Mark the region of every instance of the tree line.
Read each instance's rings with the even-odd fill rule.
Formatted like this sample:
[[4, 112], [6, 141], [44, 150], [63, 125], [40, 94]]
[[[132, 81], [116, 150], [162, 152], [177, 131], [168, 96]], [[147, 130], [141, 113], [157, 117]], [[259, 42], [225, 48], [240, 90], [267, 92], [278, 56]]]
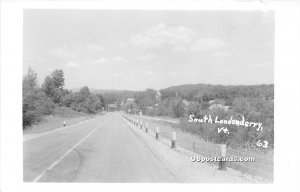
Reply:
[[[41, 86], [38, 84], [37, 75], [30, 67], [27, 73], [23, 78], [23, 128], [27, 127], [41, 120], [41, 116], [53, 113], [55, 107], [64, 106], [76, 111], [91, 114], [97, 113], [103, 109], [109, 104], [114, 103], [121, 109], [121, 105], [125, 103], [127, 98], [134, 98], [136, 111], [142, 111], [143, 114], [153, 116], [167, 116], [181, 119], [179, 127], [184, 131], [199, 135], [204, 139], [212, 142], [221, 143], [226, 143], [230, 145], [241, 145], [248, 148], [256, 146], [254, 142], [258, 139], [269, 141], [268, 142], [271, 149], [274, 143], [274, 85], [229, 86], [199, 84], [195, 85], [181, 85], [159, 90], [159, 96], [157, 90], [151, 89], [147, 89], [144, 91], [117, 91], [98, 94], [92, 93], [87, 86], [83, 87], [77, 92], [73, 92], [64, 88], [65, 80], [63, 70], [59, 69], [55, 70], [49, 75], [45, 79]], [[259, 132], [254, 129], [244, 129], [238, 128], [232, 125], [226, 127], [230, 130], [230, 134], [218, 134], [216, 125], [191, 123], [188, 120], [191, 114], [199, 118], [208, 115], [217, 116], [223, 119], [228, 119], [232, 116], [236, 119], [240, 119], [242, 115], [247, 121], [259, 122], [263, 123], [264, 129]], [[228, 106], [229, 109], [220, 108], [210, 109], [211, 101], [222, 106]]]
[[[134, 92], [124, 91], [104, 94], [104, 97], [109, 97], [111, 103], [117, 103], [122, 110], [121, 103], [130, 97], [135, 99], [135, 107], [145, 115], [154, 116], [166, 116], [180, 119], [180, 123], [177, 127], [186, 132], [198, 135], [205, 140], [216, 143], [225, 143], [229, 145], [247, 148], [257, 149], [256, 142], [259, 140], [268, 141], [269, 145], [268, 149], [272, 149], [274, 145], [274, 84], [267, 85], [233, 86], [209, 85], [200, 84], [196, 85], [184, 85], [171, 87], [159, 90], [159, 98], [157, 90], [149, 89]], [[228, 119], [232, 118], [241, 120], [243, 116], [247, 121], [259, 122], [263, 124], [263, 131], [256, 131], [256, 129], [244, 128], [239, 128], [234, 125], [230, 125], [226, 126], [231, 134], [221, 134], [217, 132], [218, 125], [214, 124], [191, 123], [187, 121], [192, 113], [196, 118], [200, 118], [206, 115], [217, 116], [223, 119]], [[227, 107], [226, 109], [222, 107], [211, 108], [213, 100], [214, 104]]]
[[77, 92], [74, 93], [70, 90], [64, 89], [65, 83], [64, 73], [62, 69], [58, 69], [54, 70], [51, 74], [47, 76], [41, 86], [38, 83], [37, 74], [32, 68], [28, 68], [27, 74], [23, 78], [23, 129], [30, 126], [35, 123], [39, 122], [43, 115], [48, 115], [53, 113], [55, 107], [63, 106], [68, 107], [76, 111], [90, 114], [94, 114], [100, 111], [104, 108], [104, 100], [103, 96], [99, 94], [92, 94], [87, 86], [83, 87]]
[[[185, 85], [170, 87], [165, 89], [161, 89], [159, 98], [157, 98], [157, 91], [150, 89], [132, 94], [136, 101], [137, 108], [143, 112], [143, 114], [153, 116], [167, 116], [181, 119], [178, 127], [184, 131], [201, 136], [203, 139], [218, 143], [225, 143], [234, 146], [240, 146], [248, 148], [256, 148], [256, 140], [266, 140], [269, 144], [269, 149], [274, 147], [274, 85], [229, 86], [197, 84], [199, 85]], [[219, 134], [217, 131], [218, 125], [193, 123], [187, 122], [191, 114], [199, 118], [208, 115], [217, 116], [223, 119], [230, 119], [231, 117], [241, 120], [242, 116], [249, 121], [258, 122], [263, 123], [263, 131], [258, 131], [249, 128], [247, 129], [239, 128], [233, 125], [226, 126], [229, 130], [231, 134]], [[221, 106], [226, 106], [227, 108], [220, 107], [210, 108], [212, 100], [214, 104]]]

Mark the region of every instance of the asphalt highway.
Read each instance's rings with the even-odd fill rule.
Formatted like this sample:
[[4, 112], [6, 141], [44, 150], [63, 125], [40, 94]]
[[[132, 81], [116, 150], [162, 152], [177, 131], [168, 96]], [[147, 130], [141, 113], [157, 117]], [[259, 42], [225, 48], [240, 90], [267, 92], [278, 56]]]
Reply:
[[25, 182], [114, 182], [120, 183], [127, 182], [176, 182], [176, 177], [167, 169], [165, 165], [156, 158], [154, 152], [147, 148], [124, 121], [118, 112], [112, 112], [80, 124], [56, 130], [24, 142], [24, 146], [23, 177]]

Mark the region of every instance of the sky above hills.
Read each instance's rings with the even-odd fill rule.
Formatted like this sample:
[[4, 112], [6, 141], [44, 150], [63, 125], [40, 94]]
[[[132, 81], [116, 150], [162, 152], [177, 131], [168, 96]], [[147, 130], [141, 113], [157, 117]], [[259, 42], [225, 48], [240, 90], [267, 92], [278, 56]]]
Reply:
[[50, 74], [54, 69], [64, 69], [66, 88], [78, 88], [86, 85], [92, 88], [101, 89], [140, 90], [148, 88], [158, 89], [181, 84], [195, 83], [233, 85], [269, 84], [274, 82], [274, 12], [248, 11], [175, 11], [151, 10], [147, 11], [137, 10], [25, 10], [24, 15], [24, 73], [26, 73], [27, 67], [31, 66], [37, 73], [41, 84], [46, 76]]

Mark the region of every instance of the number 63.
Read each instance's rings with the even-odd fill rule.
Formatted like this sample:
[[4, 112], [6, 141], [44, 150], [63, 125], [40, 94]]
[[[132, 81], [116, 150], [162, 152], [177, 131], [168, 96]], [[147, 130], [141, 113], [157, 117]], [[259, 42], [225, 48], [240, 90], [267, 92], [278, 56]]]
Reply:
[[261, 142], [261, 140], [258, 140], [256, 144], [259, 148], [260, 147], [267, 148], [268, 146], [268, 141], [264, 140], [266, 141]]

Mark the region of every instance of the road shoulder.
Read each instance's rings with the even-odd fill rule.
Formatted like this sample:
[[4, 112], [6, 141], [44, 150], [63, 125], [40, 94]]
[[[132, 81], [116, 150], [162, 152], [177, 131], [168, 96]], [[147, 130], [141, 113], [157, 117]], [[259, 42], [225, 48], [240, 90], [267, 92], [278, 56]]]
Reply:
[[171, 145], [170, 141], [163, 138], [159, 138], [159, 141], [156, 140], [153, 132], [149, 132], [147, 133], [143, 130], [135, 126], [130, 123], [120, 115], [121, 117], [131, 130], [139, 137], [143, 144], [147, 146], [163, 164], [167, 165], [168, 169], [169, 169], [176, 175], [180, 176], [182, 181], [186, 183], [252, 183], [253, 181], [248, 180], [240, 175], [236, 172], [226, 171], [221, 171], [217, 170], [217, 167], [207, 163], [191, 162], [191, 156], [199, 156], [199, 155], [179, 147], [175, 149], [171, 149]]

